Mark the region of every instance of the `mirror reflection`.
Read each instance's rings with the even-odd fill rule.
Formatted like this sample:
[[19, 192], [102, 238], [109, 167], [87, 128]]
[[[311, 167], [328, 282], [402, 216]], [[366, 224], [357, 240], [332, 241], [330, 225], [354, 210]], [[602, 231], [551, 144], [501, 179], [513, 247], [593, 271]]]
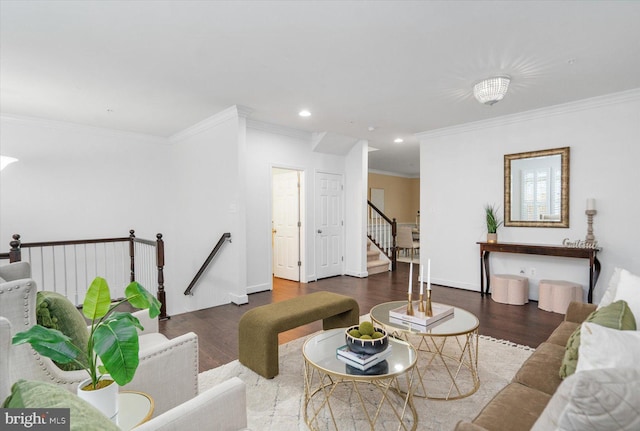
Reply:
[[569, 147], [562, 148], [504, 155], [505, 189], [505, 226], [542, 227], [569, 227], [568, 213], [569, 157]]

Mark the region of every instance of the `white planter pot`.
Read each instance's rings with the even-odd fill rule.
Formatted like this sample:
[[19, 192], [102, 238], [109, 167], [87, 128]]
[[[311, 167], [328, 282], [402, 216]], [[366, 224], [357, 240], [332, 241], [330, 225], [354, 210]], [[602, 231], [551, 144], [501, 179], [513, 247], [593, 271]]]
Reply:
[[[78, 397], [86, 401], [95, 407], [115, 423], [117, 423], [118, 407], [118, 395], [119, 387], [114, 381], [108, 386], [95, 390], [82, 390], [86, 385], [90, 385], [91, 380], [90, 378], [83, 381], [78, 385], [77, 392]], [[104, 379], [111, 380], [110, 376], [106, 375], [102, 377]]]

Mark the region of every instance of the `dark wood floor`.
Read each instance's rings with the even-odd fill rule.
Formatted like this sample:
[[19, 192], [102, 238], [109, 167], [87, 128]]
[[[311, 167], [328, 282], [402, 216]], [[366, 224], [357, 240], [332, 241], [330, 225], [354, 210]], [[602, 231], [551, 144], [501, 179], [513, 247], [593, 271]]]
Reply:
[[[238, 358], [238, 323], [241, 316], [251, 308], [322, 290], [330, 291], [351, 296], [358, 301], [361, 314], [366, 314], [374, 305], [391, 300], [405, 300], [408, 278], [408, 264], [399, 262], [397, 271], [373, 275], [364, 279], [343, 276], [325, 279], [313, 283], [303, 284], [274, 278], [274, 290], [249, 295], [249, 304], [240, 306], [229, 304], [174, 316], [169, 320], [160, 322], [160, 331], [170, 338], [191, 331], [195, 332], [199, 337], [200, 359], [200, 371], [216, 367]], [[478, 316], [480, 322], [479, 333], [520, 344], [536, 347], [547, 338], [552, 331], [563, 319], [563, 315], [542, 311], [537, 308], [537, 301], [523, 306], [513, 306], [495, 303], [488, 296], [482, 297], [480, 293], [434, 285], [432, 293], [433, 301], [451, 304], [467, 310]], [[317, 322], [280, 334], [279, 340], [281, 344], [317, 331], [321, 329], [321, 322]]]

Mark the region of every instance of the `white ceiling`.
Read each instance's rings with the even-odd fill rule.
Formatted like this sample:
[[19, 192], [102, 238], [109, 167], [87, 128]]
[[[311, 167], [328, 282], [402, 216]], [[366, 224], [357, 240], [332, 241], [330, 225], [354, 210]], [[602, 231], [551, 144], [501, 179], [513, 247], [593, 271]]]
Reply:
[[[640, 2], [636, 1], [470, 1], [139, 1], [0, 1], [0, 109], [3, 114], [25, 115], [162, 136], [172, 135], [234, 104], [250, 107], [252, 119], [314, 132], [329, 132], [366, 140], [380, 150], [370, 153], [370, 168], [407, 175], [419, 174], [418, 143], [412, 134], [640, 87]], [[472, 85], [481, 78], [496, 74], [509, 74], [513, 79], [508, 96], [490, 108], [473, 100]], [[296, 114], [304, 107], [314, 115], [303, 119]], [[395, 137], [404, 137], [404, 144], [393, 144]]]

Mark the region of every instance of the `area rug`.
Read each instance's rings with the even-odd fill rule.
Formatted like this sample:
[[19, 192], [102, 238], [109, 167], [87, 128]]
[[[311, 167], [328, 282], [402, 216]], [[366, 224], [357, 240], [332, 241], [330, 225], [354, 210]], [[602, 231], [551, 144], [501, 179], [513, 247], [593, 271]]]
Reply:
[[[199, 374], [200, 392], [234, 376], [239, 377], [247, 385], [247, 395], [248, 425], [251, 430], [308, 430], [304, 417], [304, 370], [301, 349], [307, 336], [279, 346], [280, 374], [272, 379], [265, 379], [239, 363], [237, 360], [214, 369]], [[414, 401], [418, 414], [417, 430], [452, 431], [459, 420], [472, 420], [487, 402], [510, 381], [523, 362], [530, 356], [534, 349], [480, 335], [478, 345], [478, 372], [480, 380], [480, 388], [473, 395], [459, 400], [449, 401], [430, 400], [416, 397]], [[369, 429], [365, 424], [349, 423], [351, 414], [345, 413], [339, 420], [347, 421], [341, 429]], [[388, 429], [383, 422], [380, 429]]]

